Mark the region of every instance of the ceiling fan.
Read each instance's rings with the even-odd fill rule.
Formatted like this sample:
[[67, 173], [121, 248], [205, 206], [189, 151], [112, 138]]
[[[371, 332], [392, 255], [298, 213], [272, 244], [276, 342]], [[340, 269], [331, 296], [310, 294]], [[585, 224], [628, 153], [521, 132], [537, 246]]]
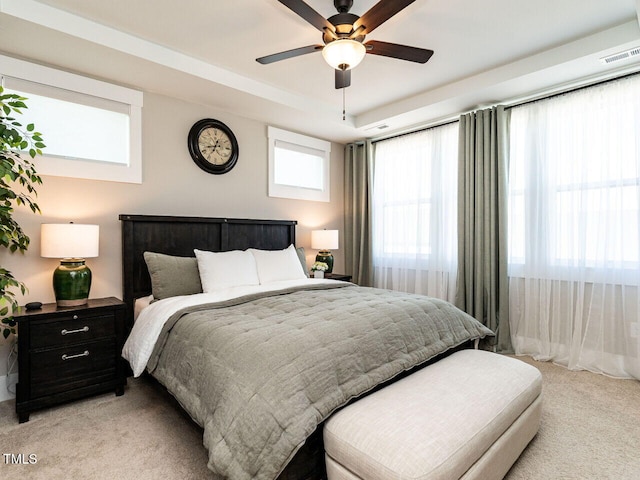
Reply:
[[335, 69], [335, 89], [348, 87], [351, 82], [351, 69], [358, 65], [367, 53], [420, 63], [426, 63], [435, 52], [431, 50], [374, 40], [364, 41], [367, 34], [415, 1], [416, 0], [381, 0], [360, 17], [349, 12], [353, 4], [353, 0], [333, 0], [338, 13], [326, 19], [302, 0], [277, 0], [323, 33], [323, 44], [310, 45], [262, 57], [255, 60], [263, 65], [310, 53], [321, 51], [327, 63]]

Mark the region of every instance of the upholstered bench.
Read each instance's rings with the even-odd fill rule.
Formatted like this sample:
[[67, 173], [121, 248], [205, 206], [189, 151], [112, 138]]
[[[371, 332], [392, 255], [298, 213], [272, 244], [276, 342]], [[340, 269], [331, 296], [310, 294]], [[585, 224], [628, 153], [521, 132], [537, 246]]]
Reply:
[[469, 479], [487, 480], [503, 478], [538, 430], [541, 410], [541, 374], [536, 368], [516, 359], [480, 350], [463, 350], [424, 368], [338, 411], [327, 420], [323, 431], [328, 480], [435, 479], [442, 480]]

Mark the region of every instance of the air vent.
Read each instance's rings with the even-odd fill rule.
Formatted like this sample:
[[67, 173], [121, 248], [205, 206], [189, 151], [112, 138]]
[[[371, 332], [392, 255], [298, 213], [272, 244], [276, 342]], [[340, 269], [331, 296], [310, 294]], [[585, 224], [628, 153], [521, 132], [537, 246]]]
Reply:
[[382, 130], [390, 127], [386, 124], [379, 124], [365, 129], [365, 131], [374, 130]]
[[600, 61], [604, 64], [610, 64], [616, 62], [625, 60], [636, 56], [640, 56], [640, 47], [636, 47], [631, 49], [611, 55], [604, 57], [600, 58]]

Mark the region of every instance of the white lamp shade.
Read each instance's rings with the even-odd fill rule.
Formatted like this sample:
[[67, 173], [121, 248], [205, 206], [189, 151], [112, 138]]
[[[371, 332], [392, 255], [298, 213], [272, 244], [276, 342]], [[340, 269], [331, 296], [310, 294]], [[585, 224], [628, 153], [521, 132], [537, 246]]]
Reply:
[[327, 44], [322, 50], [322, 54], [326, 62], [335, 69], [342, 69], [342, 65], [346, 66], [345, 70], [352, 69], [360, 63], [366, 54], [366, 47], [361, 43], [357, 41], [349, 39], [338, 39]]
[[41, 257], [48, 258], [85, 258], [98, 257], [99, 253], [99, 225], [66, 223], [68, 224], [41, 224]]
[[339, 243], [338, 230], [312, 230], [312, 236], [311, 245], [312, 249], [323, 250], [327, 250], [338, 249]]

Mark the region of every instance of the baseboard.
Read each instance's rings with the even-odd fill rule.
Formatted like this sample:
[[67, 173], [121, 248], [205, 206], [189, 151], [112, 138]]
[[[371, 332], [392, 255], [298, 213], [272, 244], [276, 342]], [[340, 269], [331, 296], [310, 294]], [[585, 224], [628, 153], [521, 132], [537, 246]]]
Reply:
[[0, 402], [8, 400], [15, 398], [15, 393], [10, 393], [7, 389], [7, 385], [11, 385], [14, 391], [17, 383], [18, 377], [18, 373], [8, 375], [0, 376]]

